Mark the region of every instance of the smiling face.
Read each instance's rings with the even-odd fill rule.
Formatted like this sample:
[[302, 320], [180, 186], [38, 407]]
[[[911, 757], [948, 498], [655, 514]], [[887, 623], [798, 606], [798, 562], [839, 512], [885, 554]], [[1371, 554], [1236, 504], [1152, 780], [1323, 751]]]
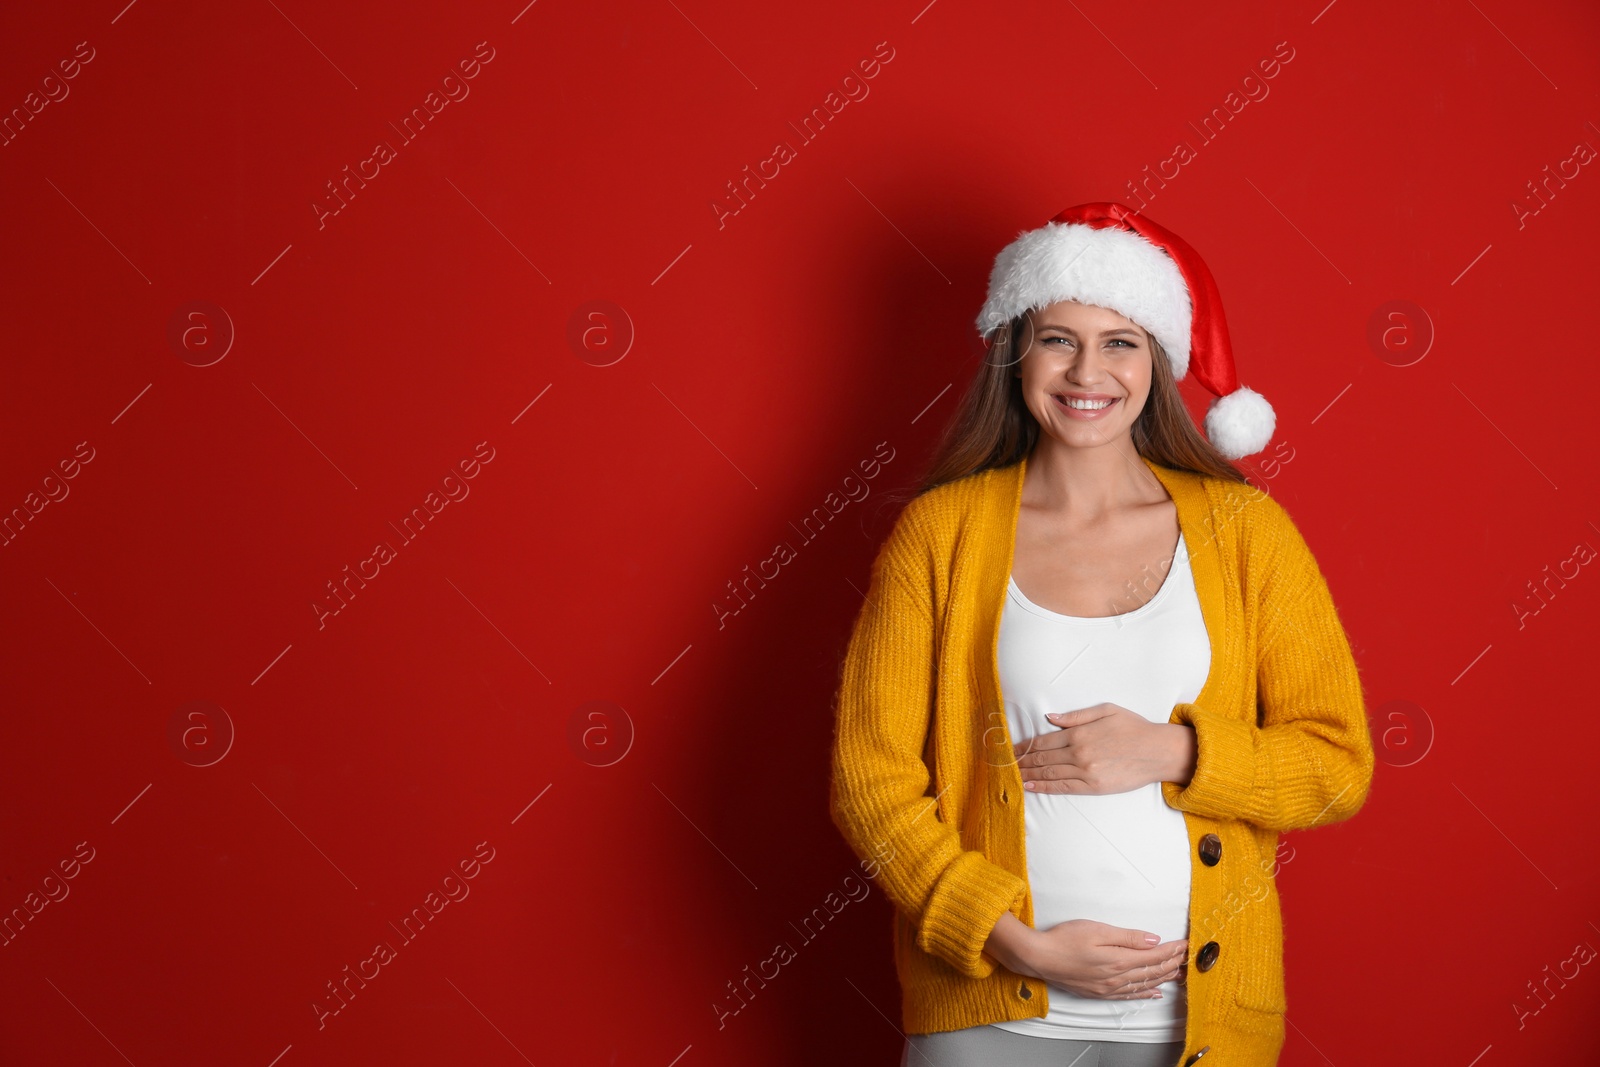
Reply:
[[1109, 309], [1065, 300], [1028, 313], [1033, 328], [1024, 334], [1025, 345], [1014, 373], [1020, 377], [1023, 399], [1044, 432], [1069, 447], [1092, 447], [1131, 440], [1131, 429], [1144, 407], [1152, 386], [1152, 350], [1146, 332], [1132, 321]]

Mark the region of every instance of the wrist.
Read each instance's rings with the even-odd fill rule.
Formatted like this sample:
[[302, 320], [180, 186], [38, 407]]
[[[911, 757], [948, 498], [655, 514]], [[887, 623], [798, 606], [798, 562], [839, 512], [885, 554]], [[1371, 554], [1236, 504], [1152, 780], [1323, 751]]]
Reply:
[[1032, 964], [1032, 953], [1035, 930], [1007, 911], [1000, 918], [987, 940], [984, 951], [1008, 970], [1029, 977], [1039, 977]]
[[1168, 776], [1162, 780], [1181, 786], [1187, 786], [1193, 778], [1197, 763], [1197, 738], [1194, 728], [1186, 723], [1169, 724], [1172, 752]]

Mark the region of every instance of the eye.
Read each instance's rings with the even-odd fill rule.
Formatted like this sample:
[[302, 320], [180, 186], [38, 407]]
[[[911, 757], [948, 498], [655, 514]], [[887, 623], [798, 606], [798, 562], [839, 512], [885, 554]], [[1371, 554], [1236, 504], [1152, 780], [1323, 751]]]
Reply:
[[1114, 344], [1119, 344], [1124, 345], [1130, 348], [1138, 347], [1131, 342], [1121, 338], [1112, 339]]
[[1061, 341], [1069, 344], [1072, 343], [1070, 338], [1062, 336], [1045, 337], [1041, 343], [1048, 344], [1053, 341]]

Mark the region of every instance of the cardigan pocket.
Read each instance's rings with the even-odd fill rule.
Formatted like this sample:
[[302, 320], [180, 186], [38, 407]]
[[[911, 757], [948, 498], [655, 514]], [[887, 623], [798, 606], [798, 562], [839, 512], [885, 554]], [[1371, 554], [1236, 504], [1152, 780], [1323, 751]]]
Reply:
[[1240, 1030], [1251, 1035], [1274, 1040], [1280, 1049], [1286, 1036], [1286, 1017], [1283, 1011], [1275, 1010], [1266, 1010], [1240, 1003], [1237, 1011], [1233, 1013], [1233, 1023]]
[[1282, 916], [1279, 899], [1275, 891], [1258, 900], [1251, 900], [1241, 912], [1232, 927], [1231, 946], [1224, 944], [1223, 951], [1233, 950], [1246, 958], [1236, 969], [1235, 1001], [1240, 1007], [1262, 1013], [1282, 1015], [1287, 1008], [1284, 981]]

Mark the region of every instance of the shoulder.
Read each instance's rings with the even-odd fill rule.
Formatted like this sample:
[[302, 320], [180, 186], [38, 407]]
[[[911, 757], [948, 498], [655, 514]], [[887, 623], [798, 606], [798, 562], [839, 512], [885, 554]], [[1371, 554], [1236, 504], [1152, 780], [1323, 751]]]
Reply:
[[901, 571], [928, 578], [967, 548], [983, 541], [983, 536], [997, 529], [1010, 513], [1010, 493], [1015, 491], [1017, 470], [1013, 467], [1000, 467], [969, 474], [918, 493], [903, 506], [880, 550], [880, 559]]
[[1216, 499], [1221, 500], [1230, 517], [1239, 555], [1246, 561], [1247, 568], [1269, 575], [1281, 572], [1302, 576], [1308, 570], [1319, 570], [1314, 554], [1294, 518], [1284, 504], [1261, 487], [1222, 479], [1207, 479], [1216, 483], [1210, 490]]
[[1261, 486], [1228, 478], [1188, 471], [1167, 469], [1171, 480], [1204, 502], [1210, 513], [1209, 521], [1219, 539], [1246, 541], [1258, 531], [1272, 532], [1293, 525], [1287, 510]]
[[1008, 466], [983, 470], [946, 482], [920, 493], [905, 506], [900, 521], [920, 528], [927, 537], [947, 536], [973, 517], [1003, 512], [1010, 503], [1005, 491], [1015, 488], [1016, 466]]
[[1205, 532], [1203, 537], [1246, 569], [1273, 569], [1288, 554], [1298, 555], [1308, 551], [1289, 511], [1261, 485], [1192, 471], [1162, 467], [1160, 471], [1169, 489]]

